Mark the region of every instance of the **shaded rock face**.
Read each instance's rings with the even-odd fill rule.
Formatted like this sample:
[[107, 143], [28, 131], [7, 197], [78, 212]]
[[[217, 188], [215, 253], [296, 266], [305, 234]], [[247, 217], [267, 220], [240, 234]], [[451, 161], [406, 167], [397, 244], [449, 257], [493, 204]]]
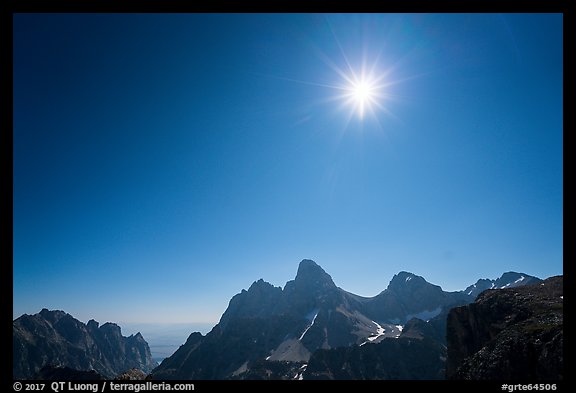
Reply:
[[152, 370], [156, 365], [151, 356], [149, 346], [140, 333], [126, 337], [122, 336], [120, 327], [112, 323], [106, 323], [100, 327], [97, 321], [92, 320], [85, 324], [77, 320], [70, 315], [62, 311], [50, 311], [44, 308], [40, 313], [33, 315], [24, 315], [13, 321], [13, 378], [18, 379], [26, 379], [33, 378], [46, 366], [52, 366], [56, 371], [63, 367], [81, 371], [87, 371], [94, 370], [107, 378], [113, 378], [124, 371], [135, 368], [148, 372]]
[[444, 342], [441, 334], [433, 324], [424, 321], [416, 318], [413, 318], [407, 322], [404, 326], [400, 336], [402, 338], [412, 338], [417, 339], [430, 338], [440, 343]]
[[515, 288], [485, 291], [477, 299], [475, 303], [465, 306], [452, 309], [448, 315], [447, 326], [448, 356], [446, 374], [448, 379], [467, 379], [476, 380], [489, 379], [534, 381], [541, 380], [559, 380], [563, 378], [563, 279], [561, 275], [535, 284]]
[[313, 354], [303, 374], [303, 380], [435, 380], [444, 379], [444, 364], [446, 356], [445, 348], [435, 341], [427, 338], [418, 339], [402, 337], [398, 339], [388, 338], [377, 344], [339, 348], [328, 350], [319, 350]]
[[246, 317], [257, 318], [266, 318], [273, 314], [274, 307], [279, 301], [282, 295], [282, 289], [274, 286], [260, 279], [252, 284], [248, 290], [242, 290], [242, 292], [236, 295], [230, 300], [228, 308], [221, 317], [220, 324], [223, 327], [227, 326], [229, 319]]
[[303, 379], [302, 375], [307, 366], [305, 362], [275, 361], [258, 360], [246, 364], [245, 370], [240, 369], [229, 378], [233, 380], [296, 380]]

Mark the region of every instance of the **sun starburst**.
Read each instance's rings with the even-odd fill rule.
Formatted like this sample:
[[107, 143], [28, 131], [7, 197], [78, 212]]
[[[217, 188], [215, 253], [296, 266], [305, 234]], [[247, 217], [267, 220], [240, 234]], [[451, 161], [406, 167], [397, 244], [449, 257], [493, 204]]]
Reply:
[[380, 90], [382, 87], [375, 78], [362, 74], [358, 76], [352, 72], [352, 77], [348, 76], [346, 79], [347, 84], [344, 88], [343, 97], [349, 105], [351, 105], [360, 118], [364, 118], [366, 111], [373, 111], [374, 107], [380, 105], [378, 100], [382, 98]]

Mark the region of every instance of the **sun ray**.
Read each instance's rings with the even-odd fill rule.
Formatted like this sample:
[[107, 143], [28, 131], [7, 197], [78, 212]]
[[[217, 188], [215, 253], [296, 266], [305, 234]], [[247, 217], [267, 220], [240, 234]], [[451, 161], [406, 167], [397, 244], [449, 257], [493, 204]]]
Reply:
[[356, 119], [362, 123], [372, 119], [382, 128], [382, 123], [379, 118], [379, 112], [395, 118], [386, 104], [388, 100], [395, 100], [390, 87], [403, 81], [391, 78], [394, 67], [382, 68], [384, 54], [382, 50], [371, 52], [365, 49], [360, 57], [353, 59], [336, 35], [330, 23], [328, 23], [335, 45], [336, 57], [329, 55], [323, 50], [312, 43], [311, 48], [317, 57], [333, 72], [333, 76], [328, 79], [313, 81], [274, 75], [264, 75], [269, 77], [310, 86], [314, 86], [331, 90], [336, 93], [325, 97], [319, 102], [340, 102], [339, 111], [347, 112], [344, 123], [345, 130]]

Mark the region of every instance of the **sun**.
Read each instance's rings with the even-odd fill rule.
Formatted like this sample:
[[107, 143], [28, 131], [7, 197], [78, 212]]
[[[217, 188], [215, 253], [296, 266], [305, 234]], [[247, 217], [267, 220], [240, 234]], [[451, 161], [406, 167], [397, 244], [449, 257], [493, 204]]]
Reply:
[[379, 91], [379, 87], [375, 81], [362, 76], [360, 79], [354, 80], [350, 80], [346, 89], [347, 91], [346, 95], [350, 104], [352, 105], [360, 118], [363, 118], [367, 109], [372, 110], [374, 105], [378, 105]]
[[339, 88], [340, 92], [339, 98], [351, 109], [351, 115], [355, 113], [362, 121], [368, 112], [375, 114], [377, 108], [383, 110], [382, 102], [385, 98], [384, 92], [386, 85], [384, 82], [384, 74], [376, 74], [374, 71], [370, 72], [366, 72], [364, 66], [361, 72], [356, 72], [350, 67], [347, 73], [342, 70], [337, 70], [342, 78], [342, 84]]
[[334, 73], [333, 75], [327, 74], [329, 79], [321, 82], [315, 82], [283, 77], [276, 77], [284, 80], [329, 89], [333, 91], [324, 101], [329, 103], [338, 102], [338, 111], [346, 112], [346, 119], [343, 126], [347, 129], [355, 117], [358, 121], [357, 124], [363, 124], [369, 122], [373, 124], [377, 123], [382, 130], [380, 111], [388, 116], [395, 117], [388, 107], [387, 102], [395, 99], [391, 87], [401, 81], [391, 79], [393, 68], [383, 68], [380, 63], [381, 54], [377, 54], [372, 60], [367, 55], [352, 62], [342, 49], [343, 64], [320, 52], [321, 59]]

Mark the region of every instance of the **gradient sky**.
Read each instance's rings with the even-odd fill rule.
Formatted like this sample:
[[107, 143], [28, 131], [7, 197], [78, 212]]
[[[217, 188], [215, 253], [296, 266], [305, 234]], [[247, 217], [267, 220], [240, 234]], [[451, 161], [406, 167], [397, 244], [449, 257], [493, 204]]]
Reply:
[[[46, 308], [65, 310], [79, 319], [137, 323], [170, 322], [216, 323], [231, 297], [260, 277], [279, 287], [295, 276], [299, 261], [309, 257], [322, 266], [340, 287], [363, 296], [377, 295], [400, 270], [410, 271], [447, 290], [460, 290], [481, 278], [495, 278], [510, 270], [546, 277], [563, 273], [563, 242], [562, 15], [558, 14], [243, 14], [41, 14], [14, 15], [14, 190], [13, 265], [14, 317]], [[343, 74], [359, 73], [363, 64], [383, 79], [378, 104], [362, 118], [342, 98]]]

